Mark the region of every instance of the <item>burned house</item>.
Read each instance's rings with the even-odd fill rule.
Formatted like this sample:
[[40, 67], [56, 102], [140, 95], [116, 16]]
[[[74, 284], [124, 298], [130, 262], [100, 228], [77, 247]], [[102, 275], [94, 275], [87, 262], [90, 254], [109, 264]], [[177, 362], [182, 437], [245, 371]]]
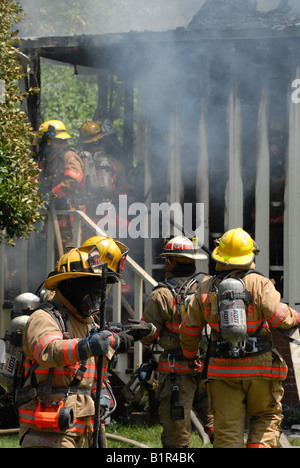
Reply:
[[[74, 66], [75, 73], [82, 68], [99, 72], [99, 114], [108, 97], [110, 77], [115, 75], [122, 83], [125, 97], [123, 142], [127, 168], [132, 169], [137, 178], [132, 182], [140, 187], [138, 201], [145, 203], [150, 214], [152, 203], [191, 204], [194, 210], [193, 227], [201, 223], [202, 241], [206, 249], [212, 249], [216, 238], [227, 229], [240, 226], [249, 231], [256, 240], [261, 251], [257, 259], [257, 269], [275, 280], [284, 300], [297, 309], [300, 303], [298, 282], [300, 261], [298, 243], [298, 228], [300, 209], [300, 196], [298, 186], [300, 175], [299, 157], [300, 139], [300, 16], [290, 12], [287, 2], [281, 1], [277, 9], [264, 13], [257, 10], [255, 2], [235, 0], [211, 0], [204, 4], [187, 27], [163, 32], [133, 32], [116, 34], [22, 38], [21, 51], [31, 59], [30, 85], [40, 86], [40, 59], [45, 58]], [[136, 260], [151, 279], [159, 280], [162, 269], [157, 256], [162, 240], [148, 235], [142, 239], [142, 256]], [[289, 365], [290, 375], [286, 382], [286, 399], [298, 402], [298, 393], [295, 384], [299, 380], [297, 366], [292, 364], [288, 339], [274, 335]], [[27, 103], [27, 113], [36, 130], [40, 123], [39, 96], [35, 94]], [[142, 302], [143, 282], [134, 281], [135, 295], [133, 307]], [[197, 219], [197, 204], [204, 204], [204, 215]], [[205, 267], [208, 271], [211, 267], [209, 259]], [[152, 286], [150, 279], [145, 288]]]

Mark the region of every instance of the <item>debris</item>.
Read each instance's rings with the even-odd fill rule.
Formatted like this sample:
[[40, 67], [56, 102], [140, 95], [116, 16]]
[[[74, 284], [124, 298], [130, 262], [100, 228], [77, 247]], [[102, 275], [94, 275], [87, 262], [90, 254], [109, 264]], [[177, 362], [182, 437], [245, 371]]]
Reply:
[[276, 30], [281, 30], [298, 24], [300, 20], [300, 14], [295, 13], [291, 14], [290, 11], [289, 0], [281, 0], [277, 8], [267, 12], [257, 11], [257, 2], [254, 0], [206, 0], [203, 5], [193, 18], [188, 26], [189, 30], [208, 29], [214, 28], [223, 29], [234, 28], [239, 29], [266, 28]]

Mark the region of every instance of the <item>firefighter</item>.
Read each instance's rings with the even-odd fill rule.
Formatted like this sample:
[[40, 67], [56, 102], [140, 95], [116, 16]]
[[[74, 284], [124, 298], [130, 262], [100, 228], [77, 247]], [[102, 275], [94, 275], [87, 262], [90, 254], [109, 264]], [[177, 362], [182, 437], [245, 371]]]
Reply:
[[[96, 245], [99, 251], [100, 255], [108, 261], [111, 267], [116, 270], [119, 275], [123, 272], [127, 254], [129, 250], [127, 246], [118, 241], [114, 240], [107, 236], [100, 236], [96, 235], [89, 238], [82, 244], [82, 247], [87, 247], [92, 245]], [[116, 244], [120, 252], [121, 258], [115, 257], [117, 256], [112, 257], [110, 253], [110, 248], [112, 243]]]
[[[114, 129], [110, 121], [107, 119], [102, 122], [89, 120], [84, 122], [81, 126], [79, 130], [80, 137], [79, 142], [81, 149], [90, 155], [87, 160], [86, 183], [87, 200], [86, 207], [87, 216], [97, 225], [104, 218], [104, 226], [100, 224], [100, 229], [104, 230], [109, 235], [116, 236], [121, 232], [128, 232], [128, 227], [130, 222], [119, 207], [119, 195], [127, 195], [132, 203], [135, 199], [130, 194], [130, 188], [127, 184], [127, 179], [123, 164], [125, 155], [119, 143]], [[131, 285], [133, 281], [133, 274], [127, 271], [125, 274], [126, 278], [126, 285], [122, 285], [122, 291], [125, 295], [126, 301], [133, 305], [133, 291]], [[133, 258], [138, 259], [143, 245], [135, 238]], [[128, 238], [129, 247], [134, 247], [129, 244], [132, 242]]]
[[[133, 342], [150, 332], [143, 323], [134, 337], [128, 330], [117, 334], [107, 330], [100, 330], [94, 319], [94, 315], [99, 313], [104, 299], [104, 286], [109, 287], [120, 279], [120, 263], [126, 253], [119, 248], [119, 243], [109, 238], [109, 245], [102, 252], [99, 245], [91, 245], [72, 249], [61, 257], [55, 272], [49, 275], [45, 283], [45, 288], [55, 291], [54, 299], [40, 305], [38, 309], [31, 314], [26, 324], [23, 337], [23, 349], [26, 356], [25, 368], [26, 372], [24, 385], [17, 393], [20, 424], [20, 447], [71, 448], [90, 448], [93, 430], [94, 406], [93, 395], [96, 378], [97, 358], [103, 356], [103, 383], [108, 362], [115, 353], [126, 352]], [[107, 265], [107, 275], [102, 275]], [[101, 400], [107, 400], [105, 393]]]
[[[122, 149], [119, 144], [115, 144], [116, 138], [115, 131], [110, 121], [106, 120], [102, 123], [94, 121], [85, 121], [79, 129], [81, 149], [91, 154], [93, 160], [92, 165], [97, 176], [101, 176], [100, 172], [102, 167], [102, 173], [107, 165], [106, 171], [110, 173], [111, 183], [111, 187], [106, 186], [102, 188], [105, 189], [112, 188], [114, 197], [115, 199], [120, 194], [126, 193], [126, 176], [124, 168], [120, 159], [123, 155]], [[98, 203], [101, 202], [98, 195]], [[98, 181], [100, 186], [102, 181]], [[104, 198], [108, 195], [105, 193]]]
[[[190, 412], [193, 407], [198, 416], [203, 423], [208, 436], [212, 436], [212, 418], [208, 416], [208, 399], [206, 390], [200, 386], [202, 372], [202, 364], [195, 370], [190, 368], [187, 361], [183, 355], [180, 345], [179, 332], [179, 326], [182, 320], [182, 310], [178, 307], [180, 298], [184, 294], [185, 286], [179, 294], [179, 290], [188, 279], [195, 274], [195, 260], [207, 258], [205, 254], [200, 253], [194, 249], [193, 242], [183, 236], [177, 236], [167, 242], [161, 256], [165, 258], [165, 275], [166, 281], [158, 285], [151, 293], [145, 305], [143, 319], [154, 324], [157, 332], [152, 336], [146, 337], [141, 341], [148, 346], [156, 340], [158, 344], [163, 350], [158, 362], [158, 388], [156, 397], [159, 403], [158, 414], [163, 429], [161, 439], [164, 448], [181, 448], [188, 447], [191, 433], [191, 419]], [[190, 291], [191, 293], [201, 279], [196, 277], [191, 279], [193, 286]], [[179, 392], [175, 392], [178, 386]]]
[[[85, 163], [77, 150], [73, 147], [68, 145], [68, 142], [71, 137], [67, 132], [65, 124], [58, 120], [50, 120], [43, 123], [39, 128], [39, 143], [38, 158], [41, 170], [40, 179], [40, 190], [48, 201], [55, 204], [56, 209], [61, 210], [71, 210], [75, 209], [85, 210], [83, 193], [85, 180]], [[64, 245], [70, 244], [72, 237], [71, 229], [72, 223], [72, 218], [65, 216], [59, 216], [58, 219], [61, 230]]]
[[[208, 390], [213, 407], [214, 419], [214, 448], [243, 448], [244, 440], [245, 418], [248, 417], [248, 431], [247, 448], [274, 448], [278, 445], [282, 415], [281, 401], [283, 396], [283, 381], [287, 375], [287, 365], [272, 344], [271, 328], [288, 329], [299, 325], [299, 313], [280, 301], [282, 300], [272, 281], [255, 270], [255, 257], [258, 253], [257, 245], [246, 231], [238, 227], [228, 231], [219, 239], [211, 257], [216, 263], [216, 271], [213, 277], [207, 276], [202, 283], [190, 303], [187, 314], [180, 327], [180, 335], [183, 352], [193, 367], [193, 361], [196, 356], [203, 327], [208, 323], [211, 328], [211, 340], [208, 353], [209, 361], [205, 372], [209, 381]], [[232, 341], [229, 335], [229, 331], [237, 334]]]

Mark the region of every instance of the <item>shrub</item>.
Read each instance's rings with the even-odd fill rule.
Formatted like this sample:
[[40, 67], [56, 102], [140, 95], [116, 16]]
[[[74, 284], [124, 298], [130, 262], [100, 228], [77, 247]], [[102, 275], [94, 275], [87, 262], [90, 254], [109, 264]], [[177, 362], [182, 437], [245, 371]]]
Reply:
[[0, 82], [3, 89], [0, 106], [0, 235], [0, 242], [13, 243], [13, 237], [27, 238], [34, 228], [34, 224], [42, 219], [39, 210], [42, 206], [42, 198], [38, 191], [39, 185], [37, 179], [39, 172], [37, 165], [31, 156], [31, 140], [33, 136], [31, 126], [27, 121], [26, 114], [22, 111], [20, 106], [25, 96], [21, 91], [19, 87], [20, 80], [24, 78], [25, 74], [18, 58], [18, 54], [15, 47], [19, 41], [12, 29], [15, 24], [23, 19], [23, 11], [16, 0], [2, 0], [0, 4]]

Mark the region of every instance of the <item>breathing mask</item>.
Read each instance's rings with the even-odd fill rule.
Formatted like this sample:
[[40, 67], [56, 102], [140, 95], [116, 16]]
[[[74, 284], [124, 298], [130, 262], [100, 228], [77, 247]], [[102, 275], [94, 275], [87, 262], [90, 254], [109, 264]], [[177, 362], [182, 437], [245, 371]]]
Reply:
[[106, 291], [103, 291], [103, 282], [101, 278], [83, 277], [80, 277], [62, 282], [59, 288], [61, 292], [82, 316], [88, 317], [100, 312], [101, 303], [106, 299]]

